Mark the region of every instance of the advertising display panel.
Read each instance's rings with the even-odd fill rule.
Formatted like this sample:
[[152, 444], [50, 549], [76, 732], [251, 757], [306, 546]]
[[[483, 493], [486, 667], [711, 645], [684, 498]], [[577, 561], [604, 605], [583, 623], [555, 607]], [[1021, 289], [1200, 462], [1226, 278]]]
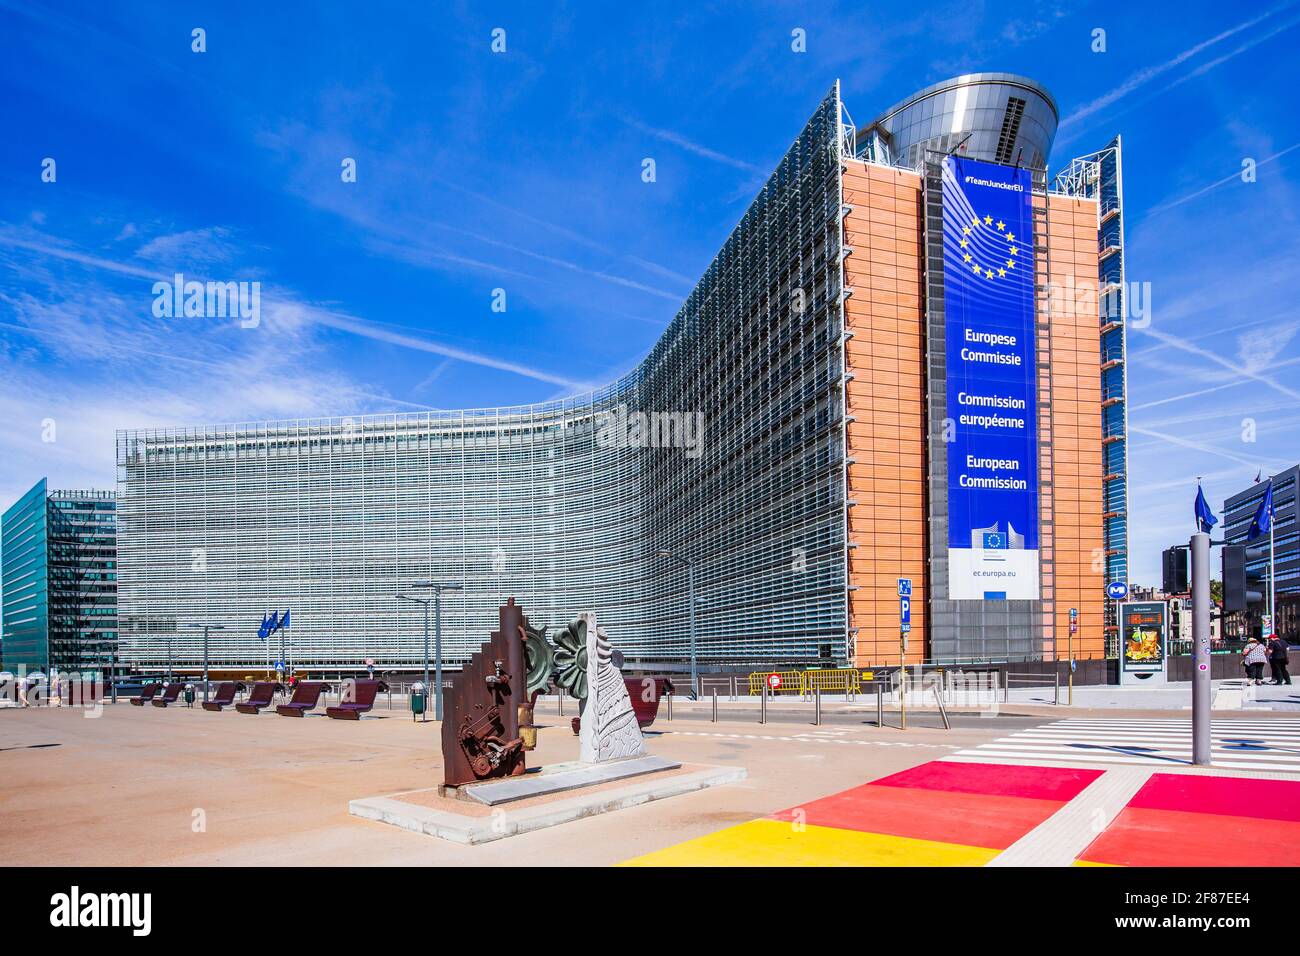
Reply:
[[1167, 650], [1167, 608], [1165, 602], [1128, 602], [1119, 604], [1120, 645], [1120, 674], [1121, 684], [1141, 681], [1163, 683], [1165, 679]]

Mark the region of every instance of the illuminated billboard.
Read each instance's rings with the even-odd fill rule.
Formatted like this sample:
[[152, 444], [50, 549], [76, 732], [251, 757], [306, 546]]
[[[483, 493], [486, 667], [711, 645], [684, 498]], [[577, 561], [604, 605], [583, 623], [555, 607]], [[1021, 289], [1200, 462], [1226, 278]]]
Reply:
[[946, 418], [943, 437], [948, 446], [948, 515], [949, 599], [1034, 600], [1040, 598], [1034, 271], [1030, 172], [1025, 169], [948, 156], [943, 163], [944, 316], [946, 347]]

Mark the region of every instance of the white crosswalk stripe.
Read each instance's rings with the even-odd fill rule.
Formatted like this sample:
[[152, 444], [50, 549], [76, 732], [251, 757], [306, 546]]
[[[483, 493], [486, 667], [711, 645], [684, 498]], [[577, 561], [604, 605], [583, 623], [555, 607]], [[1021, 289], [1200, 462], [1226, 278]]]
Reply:
[[[1191, 766], [1192, 731], [1190, 717], [1182, 718], [1069, 718], [1023, 730], [989, 743], [966, 749], [942, 759], [957, 762], [1080, 764]], [[1212, 720], [1211, 725], [1211, 759], [1216, 768], [1300, 773], [1300, 719], [1281, 718], [1276, 720]]]

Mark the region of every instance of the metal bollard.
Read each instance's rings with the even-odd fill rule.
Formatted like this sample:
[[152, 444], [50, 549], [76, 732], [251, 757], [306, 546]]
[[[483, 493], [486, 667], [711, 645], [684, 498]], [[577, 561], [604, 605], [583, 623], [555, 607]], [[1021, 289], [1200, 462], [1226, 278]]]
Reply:
[[673, 694], [669, 693], [667, 696], [667, 720], [671, 722], [673, 718], [672, 714], [673, 704]]
[[564, 714], [563, 708], [564, 696], [564, 690], [560, 688], [557, 694], [558, 715], [562, 717]]
[[1059, 705], [1060, 676], [1059, 671], [1054, 674], [1054, 704]]
[[877, 724], [878, 728], [883, 728], [883, 686], [878, 681], [876, 684], [877, 695]]
[[716, 685], [712, 691], [712, 722], [716, 723], [718, 718], [718, 695]]
[[765, 680], [762, 689], [760, 704], [760, 715], [759, 724], [765, 724], [767, 717], [767, 706], [768, 688]]
[[813, 691], [814, 699], [814, 719], [813, 724], [819, 726], [821, 723], [821, 689], [817, 688]]

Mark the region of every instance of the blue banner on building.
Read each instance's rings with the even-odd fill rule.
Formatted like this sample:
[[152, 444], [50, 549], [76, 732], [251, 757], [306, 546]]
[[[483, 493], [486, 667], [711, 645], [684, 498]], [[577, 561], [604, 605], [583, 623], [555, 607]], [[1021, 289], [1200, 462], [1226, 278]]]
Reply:
[[1029, 170], [948, 156], [943, 170], [943, 229], [946, 348], [946, 425], [944, 438], [948, 443], [949, 599], [1039, 599], [1039, 509], [1037, 443], [1034, 268], [1031, 203], [1032, 184]]

